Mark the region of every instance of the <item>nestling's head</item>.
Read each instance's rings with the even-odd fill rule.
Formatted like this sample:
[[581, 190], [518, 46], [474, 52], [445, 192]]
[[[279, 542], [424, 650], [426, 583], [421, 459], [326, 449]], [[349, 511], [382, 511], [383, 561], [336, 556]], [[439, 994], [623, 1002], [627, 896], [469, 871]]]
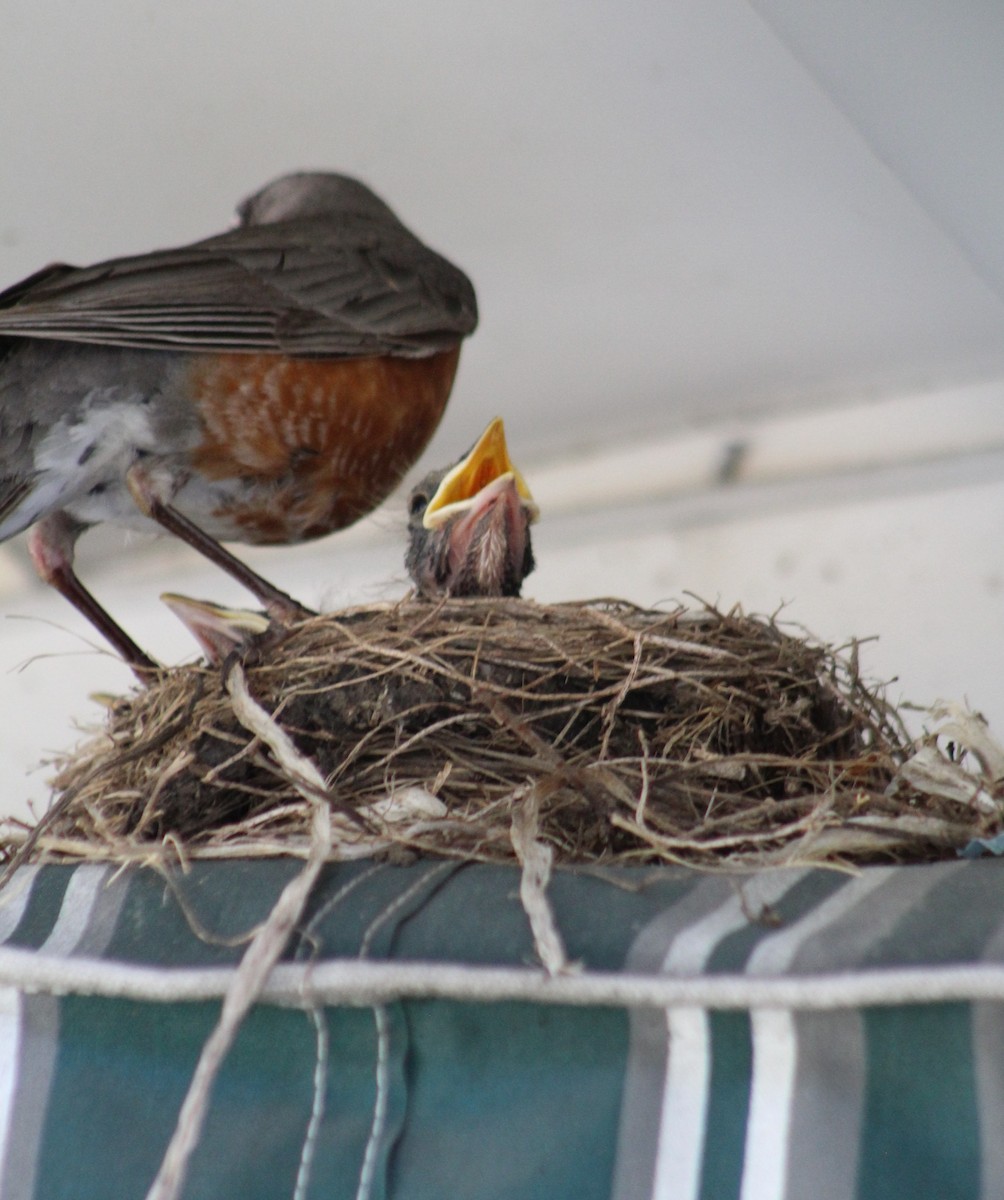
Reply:
[[534, 568], [529, 526], [538, 516], [538, 509], [522, 476], [509, 457], [501, 418], [492, 422], [472, 449], [453, 466], [429, 473], [411, 492], [409, 508], [409, 542], [405, 561], [409, 574], [421, 595], [469, 597], [519, 596], [523, 580]]

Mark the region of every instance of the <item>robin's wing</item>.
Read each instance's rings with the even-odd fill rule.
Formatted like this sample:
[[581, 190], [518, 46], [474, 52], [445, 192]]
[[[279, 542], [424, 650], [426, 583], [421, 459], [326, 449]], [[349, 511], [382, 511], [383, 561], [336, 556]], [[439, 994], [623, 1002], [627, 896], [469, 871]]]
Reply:
[[315, 357], [359, 357], [382, 354], [420, 357], [451, 346], [477, 326], [475, 291], [464, 274], [393, 221], [316, 217], [241, 228], [191, 246], [107, 262], [88, 268], [50, 267], [0, 294], [0, 334], [147, 349], [172, 348], [189, 352], [278, 352]]

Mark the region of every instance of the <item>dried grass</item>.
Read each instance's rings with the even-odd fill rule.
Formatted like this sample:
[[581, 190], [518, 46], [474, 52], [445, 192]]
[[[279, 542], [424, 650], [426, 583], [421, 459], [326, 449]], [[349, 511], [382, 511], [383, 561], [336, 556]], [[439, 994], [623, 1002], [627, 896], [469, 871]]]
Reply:
[[[313, 619], [254, 649], [244, 663], [250, 692], [320, 772], [333, 813], [334, 857], [414, 852], [484, 861], [513, 861], [513, 813], [533, 802], [536, 840], [550, 848], [557, 862], [686, 863], [706, 868], [800, 862], [917, 861], [949, 856], [971, 839], [999, 833], [1002, 787], [985, 765], [960, 763], [934, 739], [914, 747], [893, 708], [858, 676], [855, 648], [842, 655], [766, 620], [713, 609], [651, 611], [617, 601], [542, 606], [526, 601], [467, 601], [369, 606]], [[168, 671], [151, 688], [115, 703], [104, 730], [65, 761], [56, 785], [62, 797], [37, 833], [45, 853], [130, 860], [169, 856], [304, 854], [309, 840], [311, 805], [279, 762], [236, 718], [221, 670], [194, 665]], [[918, 773], [917, 749], [936, 759]], [[951, 775], [951, 787], [929, 782], [939, 772]]]

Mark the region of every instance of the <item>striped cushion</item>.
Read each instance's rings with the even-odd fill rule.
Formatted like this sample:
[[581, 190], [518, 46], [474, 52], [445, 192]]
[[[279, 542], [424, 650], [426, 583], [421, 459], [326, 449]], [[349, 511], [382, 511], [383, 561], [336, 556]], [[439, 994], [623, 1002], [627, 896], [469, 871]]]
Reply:
[[[794, 868], [742, 876], [659, 869], [561, 871], [550, 884], [550, 899], [575, 972], [549, 982], [538, 970], [515, 869], [440, 862], [333, 865], [325, 870], [303, 927], [224, 1064], [184, 1197], [367, 1196], [461, 1200], [465, 1197], [828, 1199], [1004, 1196], [1004, 863], [979, 861], [845, 873]], [[285, 861], [199, 863], [166, 879], [155, 871], [55, 866], [23, 869], [0, 897], [0, 1116], [3, 1197], [132, 1198], [146, 1193], [172, 1130], [201, 1045], [213, 1027], [241, 935], [262, 919], [297, 866]]]

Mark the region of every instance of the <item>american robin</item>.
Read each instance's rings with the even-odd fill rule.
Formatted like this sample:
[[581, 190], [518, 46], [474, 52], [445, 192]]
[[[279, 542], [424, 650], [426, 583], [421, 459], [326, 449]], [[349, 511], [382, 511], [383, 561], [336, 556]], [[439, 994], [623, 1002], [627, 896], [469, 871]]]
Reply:
[[317, 538], [352, 523], [381, 502], [415, 461], [437, 426], [452, 387], [462, 340], [478, 323], [474, 290], [463, 273], [421, 243], [366, 186], [340, 174], [300, 173], [275, 180], [242, 204], [236, 229], [188, 246], [79, 268], [54, 264], [0, 294], [0, 542], [32, 526], [28, 545], [38, 572], [84, 614], [141, 675], [155, 665], [79, 582], [73, 570], [74, 544], [85, 528], [103, 521], [143, 528], [156, 524], [184, 539], [245, 584], [274, 618], [306, 611], [223, 549], [220, 540], [279, 545]]
[[410, 575], [420, 593], [427, 596], [519, 596], [524, 577], [534, 569], [529, 525], [538, 518], [538, 510], [524, 479], [509, 457], [502, 420], [496, 418], [471, 450], [450, 468], [429, 473], [412, 491], [409, 503], [409, 543], [405, 562]]

